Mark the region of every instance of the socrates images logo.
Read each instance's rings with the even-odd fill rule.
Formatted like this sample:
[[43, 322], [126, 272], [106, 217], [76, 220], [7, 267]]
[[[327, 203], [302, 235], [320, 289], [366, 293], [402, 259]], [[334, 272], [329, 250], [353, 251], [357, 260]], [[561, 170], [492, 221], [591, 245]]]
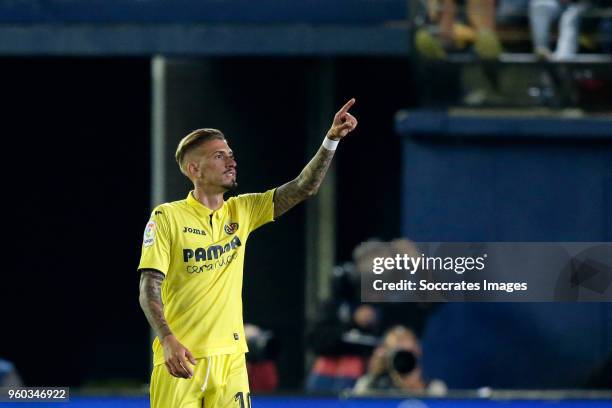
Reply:
[[153, 245], [156, 231], [156, 223], [153, 221], [149, 221], [146, 226], [144, 233], [143, 241], [143, 245], [146, 247]]
[[239, 224], [237, 223], [228, 223], [230, 224], [226, 224], [224, 227], [225, 232], [230, 235], [235, 233], [238, 229], [239, 228]]

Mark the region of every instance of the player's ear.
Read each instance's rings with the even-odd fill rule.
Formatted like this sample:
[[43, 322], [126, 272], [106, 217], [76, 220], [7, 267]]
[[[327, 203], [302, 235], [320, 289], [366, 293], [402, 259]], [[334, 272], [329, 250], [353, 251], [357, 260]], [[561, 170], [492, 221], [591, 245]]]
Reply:
[[197, 163], [193, 161], [189, 161], [188, 163], [187, 161], [186, 168], [187, 174], [190, 179], [196, 178], [199, 173], [199, 167]]

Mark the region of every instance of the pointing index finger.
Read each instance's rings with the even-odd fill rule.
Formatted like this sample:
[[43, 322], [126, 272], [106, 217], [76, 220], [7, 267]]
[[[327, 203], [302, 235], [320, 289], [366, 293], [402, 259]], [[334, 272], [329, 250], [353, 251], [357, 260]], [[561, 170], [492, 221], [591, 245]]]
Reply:
[[340, 113], [343, 114], [347, 112], [355, 102], [355, 98], [351, 98], [340, 110]]

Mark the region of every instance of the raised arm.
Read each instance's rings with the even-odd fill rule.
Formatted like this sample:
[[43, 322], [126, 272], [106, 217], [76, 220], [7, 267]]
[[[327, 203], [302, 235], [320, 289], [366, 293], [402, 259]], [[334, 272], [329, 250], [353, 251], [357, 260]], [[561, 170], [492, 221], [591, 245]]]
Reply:
[[196, 361], [190, 351], [179, 342], [173, 334], [168, 324], [164, 315], [164, 308], [161, 296], [161, 286], [165, 276], [159, 271], [149, 269], [141, 271], [139, 301], [142, 308], [149, 323], [163, 346], [165, 362], [167, 368], [171, 375], [182, 378], [191, 378], [194, 372], [187, 362], [188, 361], [195, 365]]
[[327, 133], [323, 143], [315, 155], [305, 167], [297, 178], [277, 188], [274, 197], [274, 217], [275, 219], [299, 203], [316, 194], [325, 176], [333, 158], [335, 151], [338, 142], [356, 128], [357, 124], [357, 120], [348, 111], [355, 102], [354, 98], [346, 103], [335, 115], [332, 125]]

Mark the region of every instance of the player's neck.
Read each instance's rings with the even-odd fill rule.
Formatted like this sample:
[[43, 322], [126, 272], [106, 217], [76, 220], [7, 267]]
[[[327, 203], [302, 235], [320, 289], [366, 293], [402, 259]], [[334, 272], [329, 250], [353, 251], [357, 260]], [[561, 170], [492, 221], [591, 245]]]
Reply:
[[223, 196], [223, 192], [208, 192], [200, 187], [196, 186], [193, 191], [193, 195], [196, 200], [208, 208], [214, 211], [222, 207], [224, 200]]

